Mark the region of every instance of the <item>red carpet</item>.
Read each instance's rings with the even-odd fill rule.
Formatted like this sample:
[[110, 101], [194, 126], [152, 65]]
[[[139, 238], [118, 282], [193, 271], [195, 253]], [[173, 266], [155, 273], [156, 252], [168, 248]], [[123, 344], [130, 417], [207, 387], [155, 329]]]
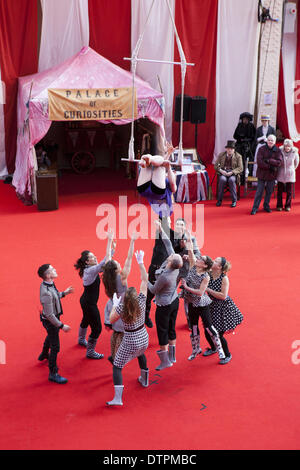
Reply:
[[[65, 173], [59, 181], [60, 194], [58, 211], [41, 213], [35, 206], [25, 206], [17, 199], [11, 186], [0, 183], [2, 256], [1, 263], [1, 290], [0, 345], [5, 347], [5, 363], [0, 364], [0, 413], [1, 417], [0, 446], [1, 450], [67, 449], [299, 449], [298, 425], [300, 416], [299, 392], [300, 356], [292, 346], [295, 340], [300, 340], [300, 323], [298, 293], [300, 257], [300, 218], [299, 187], [290, 213], [273, 211], [271, 215], [260, 211], [254, 216], [250, 216], [253, 194], [241, 199], [235, 209], [230, 208], [230, 198], [226, 198], [222, 207], [216, 208], [215, 200], [205, 202], [204, 246], [202, 252], [212, 257], [225, 256], [232, 262], [230, 277], [230, 293], [244, 315], [244, 321], [235, 334], [228, 337], [233, 359], [227, 366], [220, 366], [215, 356], [186, 361], [191, 349], [189, 335], [181, 302], [178, 320], [177, 362], [172, 368], [156, 373], [155, 368], [158, 363], [156, 330], [149, 330], [150, 344], [147, 354], [151, 385], [145, 390], [137, 383], [138, 361], [132, 361], [124, 370], [124, 407], [115, 409], [107, 408], [105, 403], [113, 397], [112, 368], [106, 358], [100, 361], [86, 360], [82, 349], [76, 345], [78, 328], [81, 317], [79, 298], [82, 292], [81, 281], [72, 266], [83, 249], [92, 250], [99, 258], [104, 257], [106, 242], [96, 238], [96, 228], [100, 218], [96, 214], [97, 207], [104, 202], [117, 205], [119, 193], [128, 196], [128, 203], [137, 202], [133, 182], [103, 170], [102, 178], [97, 174], [84, 178]], [[64, 386], [48, 383], [48, 366], [37, 361], [44, 338], [44, 331], [39, 320], [39, 279], [36, 273], [38, 266], [46, 262], [55, 266], [59, 275], [56, 285], [62, 290], [73, 284], [76, 293], [63, 299], [64, 321], [73, 328], [68, 334], [61, 332], [60, 373], [70, 381]], [[103, 330], [96, 349], [107, 357], [110, 351], [110, 333]], [[153, 240], [137, 240], [136, 248], [145, 250], [145, 265], [150, 263]], [[115, 256], [123, 264], [127, 253], [128, 241], [119, 240]], [[138, 270], [134, 259], [129, 284], [139, 286]], [[106, 297], [102, 288], [99, 302], [102, 318]], [[200, 341], [202, 348], [207, 347], [203, 333]], [[154, 319], [154, 306], [151, 315]]]

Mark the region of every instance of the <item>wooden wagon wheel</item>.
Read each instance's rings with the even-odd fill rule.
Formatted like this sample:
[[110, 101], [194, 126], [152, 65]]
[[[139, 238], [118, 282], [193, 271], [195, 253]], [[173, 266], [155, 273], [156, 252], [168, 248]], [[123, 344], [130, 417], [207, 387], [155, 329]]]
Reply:
[[94, 155], [92, 153], [85, 151], [80, 151], [75, 153], [72, 157], [71, 164], [74, 171], [79, 174], [87, 174], [93, 171], [94, 168], [96, 163]]

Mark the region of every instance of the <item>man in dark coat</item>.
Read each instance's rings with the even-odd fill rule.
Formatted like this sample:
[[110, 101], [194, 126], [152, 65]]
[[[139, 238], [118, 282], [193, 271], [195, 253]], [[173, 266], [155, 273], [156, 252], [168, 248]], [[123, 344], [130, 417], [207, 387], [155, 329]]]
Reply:
[[233, 136], [236, 141], [236, 151], [242, 156], [243, 160], [243, 165], [244, 169], [241, 175], [241, 184], [243, 185], [245, 180], [246, 162], [247, 157], [250, 161], [254, 161], [254, 156], [256, 144], [255, 138], [256, 132], [256, 128], [252, 122], [253, 118], [253, 115], [247, 112], [245, 112], [240, 115], [239, 119], [240, 119]]
[[257, 163], [258, 167], [256, 173], [258, 180], [257, 188], [251, 213], [251, 215], [255, 215], [259, 207], [263, 195], [264, 189], [266, 189], [263, 208], [265, 212], [270, 213], [271, 211], [269, 203], [273, 192], [277, 175], [278, 169], [283, 163], [283, 157], [280, 149], [276, 145], [276, 139], [275, 135], [269, 135], [267, 138], [267, 143], [260, 147], [257, 154]]

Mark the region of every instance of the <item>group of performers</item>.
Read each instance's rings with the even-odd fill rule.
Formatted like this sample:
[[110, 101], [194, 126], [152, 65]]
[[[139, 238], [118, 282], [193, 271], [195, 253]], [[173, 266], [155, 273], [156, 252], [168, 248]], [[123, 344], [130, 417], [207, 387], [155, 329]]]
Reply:
[[[194, 360], [203, 351], [200, 347], [200, 327], [199, 322], [201, 318], [207, 343], [203, 356], [218, 354], [220, 364], [227, 364], [232, 358], [224, 334], [234, 330], [243, 320], [243, 315], [228, 294], [229, 284], [227, 273], [231, 267], [229, 261], [222, 257], [218, 257], [213, 261], [209, 256], [200, 254], [196, 240], [187, 228], [184, 218], [176, 220], [174, 230], [170, 228], [171, 199], [170, 194], [176, 190], [176, 183], [168, 159], [172, 147], [168, 146], [165, 157], [146, 155], [141, 158], [138, 191], [147, 198], [152, 208], [158, 215], [156, 222], [156, 236], [151, 263], [147, 273], [144, 263], [144, 254], [143, 250], [133, 251], [137, 235], [132, 233], [126, 260], [122, 268], [115, 256], [116, 244], [113, 231], [108, 229], [106, 253], [104, 257], [99, 263], [96, 256], [88, 250], [83, 251], [74, 266], [82, 280], [83, 292], [80, 298], [82, 317], [78, 334], [78, 344], [85, 349], [86, 358], [94, 360], [102, 359], [105, 355], [96, 351], [97, 342], [102, 330], [100, 313], [97, 305], [100, 291], [100, 275], [107, 299], [104, 322], [105, 328], [111, 330], [111, 343], [109, 360], [112, 364], [112, 372], [114, 388], [114, 398], [107, 402], [108, 406], [123, 405], [122, 396], [124, 390], [122, 372], [127, 363], [137, 357], [140, 370], [138, 380], [141, 386], [149, 387], [149, 370], [145, 353], [149, 343], [149, 336], [146, 327], [151, 328], [153, 324], [150, 318], [151, 301], [155, 297], [155, 323], [159, 348], [157, 352], [159, 360], [156, 370], [162, 370], [173, 366], [176, 362], [176, 323], [180, 299], [182, 299], [190, 333], [191, 353], [186, 357], [189, 361]], [[63, 292], [58, 291], [54, 282], [57, 276], [55, 268], [49, 264], [43, 264], [38, 270], [38, 274], [42, 279], [40, 290], [40, 300], [42, 305], [41, 320], [47, 334], [39, 360], [49, 359], [49, 380], [61, 384], [66, 383], [67, 379], [58, 374], [57, 355], [60, 349], [59, 338], [59, 331], [69, 332], [70, 328], [61, 321], [62, 310], [61, 298], [73, 292], [73, 288], [69, 287]], [[128, 286], [128, 278], [135, 257], [140, 273], [140, 288]]]

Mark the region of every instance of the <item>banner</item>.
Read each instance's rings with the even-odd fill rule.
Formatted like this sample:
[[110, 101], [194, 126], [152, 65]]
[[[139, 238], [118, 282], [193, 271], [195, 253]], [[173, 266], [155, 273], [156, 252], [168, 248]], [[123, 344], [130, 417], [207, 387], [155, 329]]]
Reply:
[[[93, 120], [109, 120], [132, 119], [132, 88], [109, 88], [105, 89], [48, 89], [49, 115], [49, 119], [53, 121], [70, 121]], [[136, 91], [134, 88], [134, 119], [137, 119], [137, 108]]]

